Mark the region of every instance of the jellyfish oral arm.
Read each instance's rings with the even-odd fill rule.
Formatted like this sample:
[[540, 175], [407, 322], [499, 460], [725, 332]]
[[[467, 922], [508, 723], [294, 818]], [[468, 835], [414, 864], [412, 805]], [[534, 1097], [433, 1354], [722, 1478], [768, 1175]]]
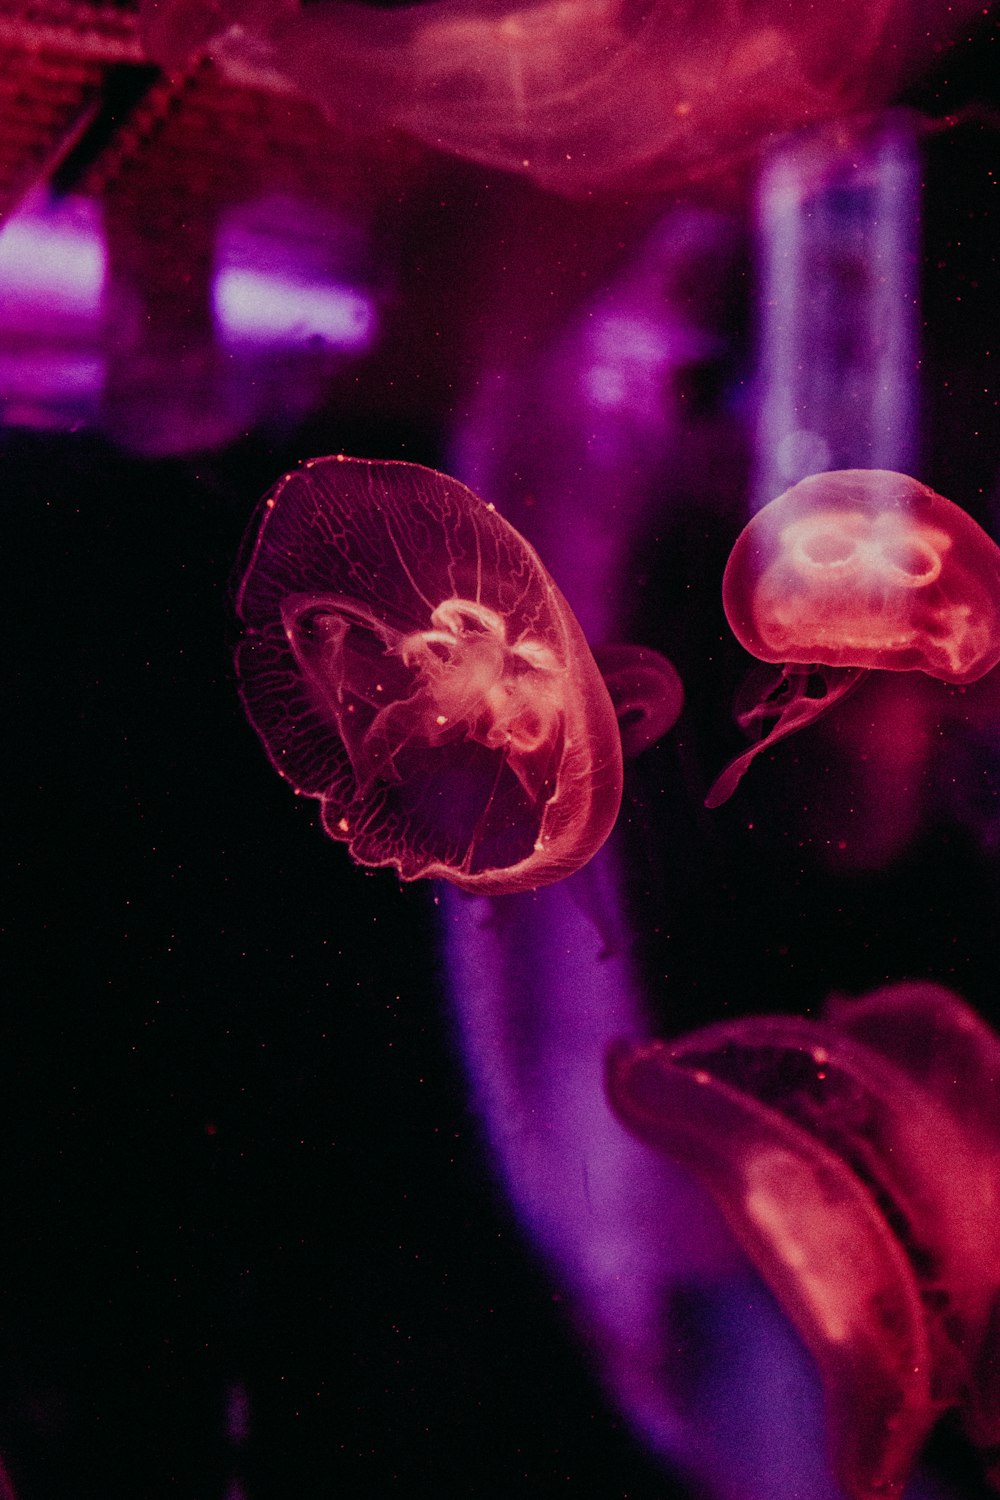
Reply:
[[436, 608], [431, 615], [431, 630], [412, 633], [397, 648], [405, 664], [420, 673], [424, 721], [420, 732], [428, 745], [439, 744], [459, 730], [489, 748], [505, 750], [512, 770], [530, 797], [538, 796], [542, 782], [536, 766], [541, 752], [555, 745], [563, 719], [559, 705], [564, 671], [554, 653], [542, 642], [524, 638], [512, 646], [508, 645], [504, 620], [496, 612], [469, 600], [451, 599]]
[[[394, 759], [408, 744], [437, 747], [464, 735], [491, 749], [503, 749], [526, 793], [537, 797], [542, 780], [536, 764], [541, 753], [557, 741], [562, 720], [559, 704], [562, 668], [550, 648], [528, 637], [509, 647], [504, 621], [497, 612], [468, 599], [447, 599], [430, 613], [430, 628], [401, 635], [366, 610], [335, 596], [307, 596], [284, 601], [282, 614], [290, 646], [320, 702], [335, 719], [353, 765], [361, 793], [367, 795], [378, 781], [399, 781]], [[411, 689], [404, 697], [389, 696], [389, 671], [400, 665], [411, 675]], [[376, 712], [360, 738], [358, 711], [361, 705]]]
[[[777, 715], [777, 721], [766, 735], [733, 760], [716, 779], [705, 798], [705, 806], [711, 810], [725, 803], [732, 796], [748, 768], [759, 754], [787, 736], [813, 723], [856, 687], [868, 674], [868, 669], [856, 667], [837, 668], [814, 664], [800, 665], [792, 663], [780, 666], [774, 686], [761, 696], [757, 703], [738, 715], [740, 727], [750, 732]], [[818, 679], [825, 689], [820, 696], [809, 696], [810, 684]]]

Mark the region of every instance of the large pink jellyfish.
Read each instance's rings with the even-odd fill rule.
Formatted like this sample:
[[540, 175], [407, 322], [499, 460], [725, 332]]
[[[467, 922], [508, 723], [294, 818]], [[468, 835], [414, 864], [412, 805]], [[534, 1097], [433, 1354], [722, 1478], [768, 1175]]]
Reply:
[[842, 1484], [850, 1500], [878, 1500], [899, 1495], [920, 1446], [942, 1411], [958, 1406], [968, 1435], [1000, 1483], [1000, 1095], [1000, 1040], [955, 994], [934, 983], [893, 984], [860, 999], [833, 998], [822, 1023], [779, 1016], [719, 1023], [673, 1043], [619, 1043], [608, 1058], [608, 1091], [613, 1108], [632, 1134], [691, 1170], [712, 1194], [742, 1247], [763, 1275], [817, 1361], [826, 1391], [831, 1446]]
[[[780, 665], [780, 673], [752, 686], [738, 717], [745, 728], [776, 718], [772, 731], [725, 769], [709, 793], [706, 805], [717, 806], [729, 797], [752, 759], [774, 741], [815, 720], [873, 669], [923, 672], [948, 684], [969, 684], [983, 677], [1000, 662], [1000, 549], [962, 509], [910, 477], [885, 470], [847, 470], [809, 476], [764, 507], [745, 528], [734, 545], [723, 578], [723, 602], [728, 621], [741, 644], [762, 661]], [[811, 684], [818, 677], [823, 691], [812, 693]]]
[[281, 479], [266, 498], [236, 602], [247, 632], [236, 657], [243, 703], [276, 768], [302, 793], [321, 801], [323, 828], [365, 866], [393, 865], [404, 880], [433, 875], [492, 895], [533, 888], [564, 878], [589, 860], [613, 827], [622, 794], [622, 750], [614, 707], [576, 619], [534, 551], [494, 510], [456, 480], [414, 464], [355, 460], [338, 457], [313, 459]]
[[143, 0], [142, 24], [149, 56], [167, 67], [180, 67], [201, 47], [233, 76], [288, 85], [315, 101], [335, 120], [367, 128], [394, 125], [440, 149], [526, 175], [560, 193], [585, 194], [595, 188], [654, 187], [726, 166], [756, 151], [770, 135], [884, 103], [977, 7], [971, 3], [941, 5], [932, 0], [843, 0], [813, 7], [780, 0], [439, 0], [387, 10], [329, 0], [300, 7], [292, 0]]

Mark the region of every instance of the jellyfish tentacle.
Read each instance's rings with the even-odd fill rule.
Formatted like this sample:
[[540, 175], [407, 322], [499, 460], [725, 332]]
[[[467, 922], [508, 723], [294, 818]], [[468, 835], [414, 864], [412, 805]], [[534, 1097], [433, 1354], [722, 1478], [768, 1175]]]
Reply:
[[[732, 796], [746, 771], [758, 755], [789, 735], [809, 726], [859, 685], [869, 674], [868, 669], [859, 667], [829, 667], [822, 664], [803, 665], [792, 663], [779, 667], [769, 689], [754, 703], [738, 713], [738, 722], [745, 732], [756, 732], [764, 735], [731, 762], [714, 781], [703, 803], [709, 810], [720, 806]], [[822, 684], [823, 692], [818, 696], [810, 694], [810, 686], [817, 681]], [[777, 720], [767, 733], [763, 734], [764, 724], [771, 719]]]

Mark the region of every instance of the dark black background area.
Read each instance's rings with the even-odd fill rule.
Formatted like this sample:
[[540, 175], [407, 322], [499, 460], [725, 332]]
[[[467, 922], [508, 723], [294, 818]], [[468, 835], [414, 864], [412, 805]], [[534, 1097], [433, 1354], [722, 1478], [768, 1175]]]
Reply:
[[[4, 505], [6, 856], [11, 885], [2, 916], [9, 968], [0, 1009], [0, 1441], [23, 1500], [220, 1499], [238, 1470], [250, 1496], [659, 1497], [676, 1493], [607, 1407], [548, 1284], [492, 1182], [452, 1045], [434, 932], [433, 888], [359, 870], [317, 828], [316, 809], [275, 777], [242, 715], [231, 669], [230, 571], [255, 501], [283, 469], [312, 453], [340, 450], [440, 464], [451, 409], [447, 360], [435, 345], [427, 408], [377, 421], [373, 389], [355, 404], [348, 379], [334, 391], [329, 416], [298, 430], [253, 435], [227, 453], [184, 462], [133, 459], [96, 436], [0, 432]], [[670, 967], [672, 1029], [743, 1010], [810, 1010], [831, 987], [859, 990], [905, 973], [940, 978], [998, 1020], [998, 864], [966, 828], [937, 824], [888, 872], [836, 880], [799, 841], [745, 836], [746, 817], [783, 819], [777, 778], [763, 765], [743, 811], [709, 824], [686, 800], [682, 735], [646, 755], [629, 774], [625, 834], [633, 859], [633, 914], [651, 986]], [[924, 477], [997, 525], [1000, 133], [975, 120], [926, 139]], [[977, 100], [997, 107], [995, 29], [959, 53], [911, 99], [930, 119]], [[424, 252], [467, 238], [480, 176], [461, 168], [450, 196], [412, 221]], [[240, 1455], [225, 1443], [227, 1390], [249, 1391], [250, 1439]], [[945, 1434], [933, 1453], [972, 1498], [980, 1489], [960, 1444]], [[652, 568], [698, 572], [694, 526]], [[719, 636], [712, 568], [702, 566], [704, 634]], [[531, 190], [501, 183], [494, 190], [523, 208]]]
[[[544, 1495], [574, 1482], [589, 1494], [635, 1473], [638, 1493], [662, 1493], [661, 1479], [611, 1419], [569, 1340], [558, 1309], [490, 1181], [452, 1050], [433, 937], [432, 889], [361, 871], [318, 831], [315, 804], [296, 801], [270, 768], [241, 712], [232, 675], [229, 575], [255, 490], [185, 465], [137, 463], [90, 436], [63, 439], [8, 433], [1, 462], [17, 508], [8, 560], [17, 586], [11, 699], [13, 899], [4, 913], [14, 978], [5, 1000], [0, 1072], [4, 1208], [0, 1284], [1, 1425], [12, 1475], [30, 1496], [221, 1496], [238, 1469], [251, 1495]], [[239, 1459], [223, 1438], [227, 1390], [238, 1382], [249, 1390], [252, 1436]], [[263, 462], [279, 471], [293, 456], [269, 451]]]

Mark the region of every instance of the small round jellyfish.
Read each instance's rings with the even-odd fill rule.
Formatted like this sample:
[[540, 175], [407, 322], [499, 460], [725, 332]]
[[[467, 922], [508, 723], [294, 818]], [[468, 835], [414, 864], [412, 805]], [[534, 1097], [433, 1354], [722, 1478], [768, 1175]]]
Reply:
[[669, 660], [652, 648], [621, 644], [596, 646], [594, 655], [617, 714], [624, 758], [632, 759], [661, 739], [675, 724], [683, 708], [684, 692], [680, 676]]
[[334, 457], [312, 459], [281, 479], [264, 500], [262, 518], [248, 536], [249, 560], [235, 602], [247, 632], [235, 658], [242, 700], [274, 766], [298, 791], [321, 801], [323, 828], [365, 866], [394, 866], [403, 880], [438, 876], [471, 890], [500, 894], [543, 886], [574, 872], [596, 852], [614, 825], [622, 795], [622, 752], [614, 707], [578, 622], [534, 551], [498, 513], [456, 480], [417, 465]]
[[689, 1169], [712, 1194], [736, 1237], [813, 1353], [824, 1382], [833, 1461], [850, 1500], [899, 1496], [922, 1442], [944, 1409], [958, 1407], [966, 1430], [995, 1478], [1000, 1441], [1000, 1107], [997, 1100], [1000, 1040], [957, 995], [934, 983], [904, 981], [858, 999], [832, 998], [821, 1023], [790, 1017], [751, 1017], [708, 1027], [674, 1043], [618, 1043], [608, 1056], [607, 1087], [612, 1108], [633, 1135]]
[[705, 803], [714, 808], [729, 797], [752, 759], [766, 747], [821, 715], [873, 669], [923, 672], [946, 683], [964, 685], [987, 675], [1000, 661], [1000, 549], [962, 509], [909, 476], [883, 470], [845, 470], [809, 476], [762, 509], [737, 538], [725, 570], [722, 594], [727, 620], [743, 646], [762, 661], [781, 665], [779, 674], [760, 674], [736, 710], [741, 727], [750, 731], [776, 719], [770, 732], [723, 771]]

